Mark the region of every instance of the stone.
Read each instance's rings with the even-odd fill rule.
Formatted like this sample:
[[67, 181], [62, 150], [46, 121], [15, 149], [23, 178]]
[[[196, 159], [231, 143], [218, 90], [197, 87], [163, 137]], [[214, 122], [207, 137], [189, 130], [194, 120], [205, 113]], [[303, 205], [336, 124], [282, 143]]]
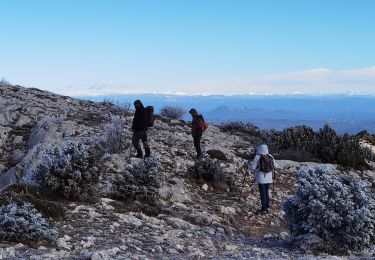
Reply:
[[236, 210], [232, 207], [228, 207], [222, 206], [221, 209], [221, 213], [223, 214], [234, 215], [236, 214]]
[[207, 154], [209, 154], [212, 159], [217, 159], [223, 161], [227, 161], [227, 157], [222, 151], [214, 149], [210, 150], [209, 151], [208, 149]]
[[239, 248], [235, 245], [231, 245], [227, 244], [226, 246], [225, 244], [225, 250], [231, 251], [235, 251]]

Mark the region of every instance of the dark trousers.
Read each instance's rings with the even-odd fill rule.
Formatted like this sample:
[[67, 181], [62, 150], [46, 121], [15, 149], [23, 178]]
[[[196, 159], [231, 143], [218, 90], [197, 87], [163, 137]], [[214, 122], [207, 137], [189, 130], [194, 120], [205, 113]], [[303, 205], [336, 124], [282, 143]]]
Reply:
[[197, 154], [197, 157], [200, 157], [201, 155], [201, 149], [200, 145], [202, 136], [202, 133], [195, 133], [194, 135], [193, 133], [194, 146], [196, 150]]
[[139, 142], [142, 140], [143, 146], [145, 150], [145, 156], [148, 157], [150, 156], [150, 148], [148, 144], [147, 137], [147, 132], [145, 131], [135, 131], [134, 133], [133, 131], [132, 142], [132, 143], [135, 148], [137, 152], [137, 157], [143, 157], [143, 153]]
[[266, 184], [258, 184], [260, 194], [261, 202], [261, 211], [265, 211], [268, 210], [269, 206], [269, 188], [270, 184], [268, 183]]

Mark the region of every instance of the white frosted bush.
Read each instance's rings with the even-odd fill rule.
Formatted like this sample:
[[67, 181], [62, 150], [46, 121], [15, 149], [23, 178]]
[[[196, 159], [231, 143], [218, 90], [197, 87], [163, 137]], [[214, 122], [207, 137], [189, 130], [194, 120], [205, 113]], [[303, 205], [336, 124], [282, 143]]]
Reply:
[[48, 221], [34, 208], [29, 203], [25, 203], [22, 205], [18, 205], [15, 203], [11, 203], [0, 207], [0, 239], [8, 241], [21, 242], [30, 242], [32, 243], [40, 241], [51, 241], [56, 239], [58, 235], [57, 229], [50, 228]]
[[183, 108], [176, 106], [171, 106], [165, 105], [167, 106], [162, 107], [160, 111], [160, 115], [163, 117], [168, 117], [166, 118], [174, 119], [179, 120], [177, 119], [182, 119], [185, 112]]
[[48, 190], [63, 196], [64, 197], [70, 199], [86, 199], [91, 186], [97, 182], [99, 177], [99, 171], [96, 165], [96, 161], [90, 147], [84, 144], [75, 142], [76, 141], [68, 140], [63, 142], [60, 146], [50, 146], [43, 152], [42, 159], [36, 170], [35, 176], [40, 185]]
[[294, 238], [300, 248], [337, 253], [345, 253], [359, 251], [369, 247], [375, 243], [375, 201], [372, 194], [368, 191], [366, 183], [353, 173], [346, 173], [338, 176], [332, 174], [329, 170], [321, 168], [313, 169], [302, 169], [297, 178], [297, 190], [294, 196], [285, 201], [284, 208], [290, 231]]
[[99, 146], [99, 149], [105, 152], [112, 153], [119, 153], [123, 151], [124, 149], [125, 143], [125, 139], [123, 135], [124, 128], [124, 124], [123, 121], [120, 116], [112, 116], [111, 123], [105, 126], [105, 128], [104, 135], [99, 138], [98, 142]]

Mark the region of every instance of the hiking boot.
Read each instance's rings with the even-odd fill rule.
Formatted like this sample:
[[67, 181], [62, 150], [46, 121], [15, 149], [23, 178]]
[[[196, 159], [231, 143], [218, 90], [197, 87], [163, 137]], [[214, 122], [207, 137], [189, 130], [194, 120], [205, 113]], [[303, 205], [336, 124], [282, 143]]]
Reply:
[[145, 156], [143, 157], [147, 158], [150, 157], [150, 148], [145, 148]]
[[141, 158], [142, 159], [143, 158], [143, 154], [141, 150], [140, 152], [137, 152], [136, 158]]
[[143, 153], [141, 148], [139, 147], [136, 148], [137, 153], [136, 158], [141, 158], [142, 160], [143, 156]]

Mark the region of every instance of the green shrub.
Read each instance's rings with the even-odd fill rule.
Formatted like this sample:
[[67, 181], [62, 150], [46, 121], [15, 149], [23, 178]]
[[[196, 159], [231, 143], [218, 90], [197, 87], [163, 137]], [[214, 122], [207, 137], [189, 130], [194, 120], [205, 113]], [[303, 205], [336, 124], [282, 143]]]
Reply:
[[223, 189], [230, 188], [234, 186], [234, 180], [232, 176], [223, 169], [218, 161], [205, 158], [205, 159], [197, 161], [193, 166], [189, 168], [186, 174], [186, 177], [191, 180], [195, 181], [199, 183], [204, 183], [206, 182], [210, 184], [215, 188]]

